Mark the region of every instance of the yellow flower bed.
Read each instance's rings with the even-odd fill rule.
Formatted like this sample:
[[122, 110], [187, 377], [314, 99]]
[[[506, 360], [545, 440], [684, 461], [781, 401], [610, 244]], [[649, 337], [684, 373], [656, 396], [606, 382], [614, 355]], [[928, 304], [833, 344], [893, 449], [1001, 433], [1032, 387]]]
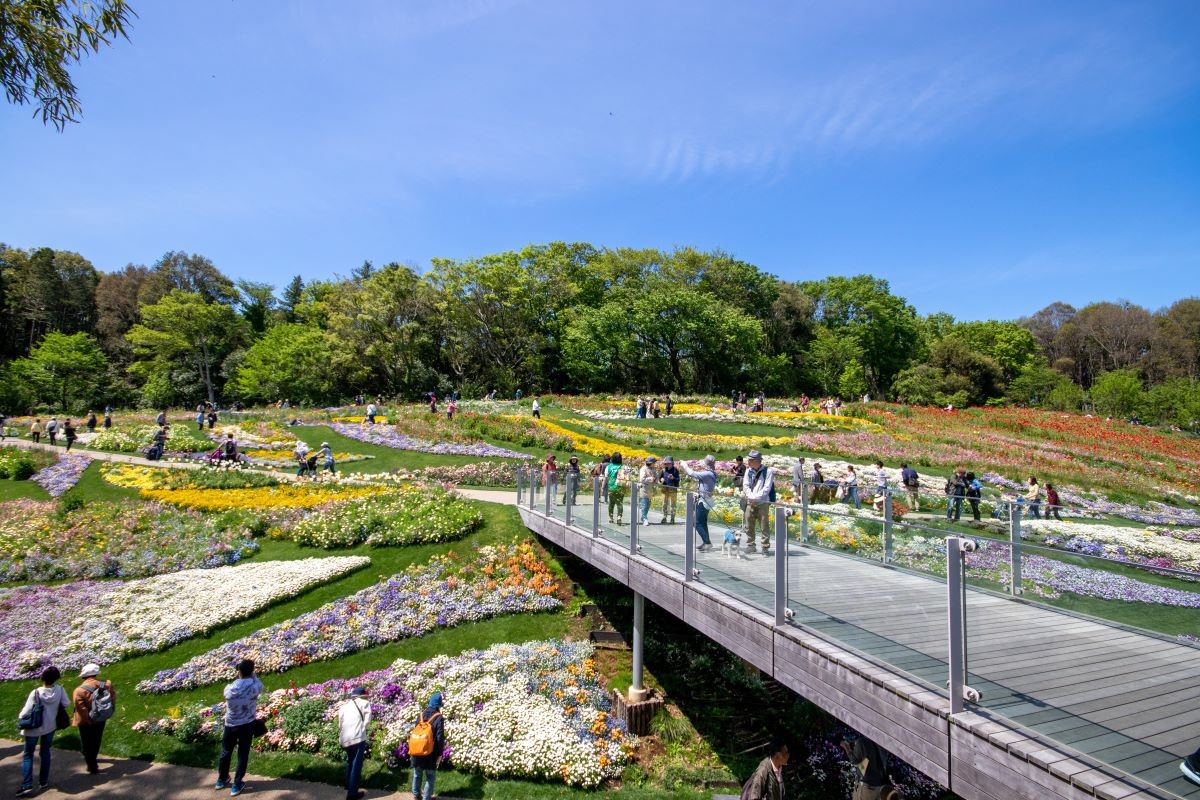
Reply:
[[625, 434], [665, 440], [684, 449], [708, 449], [719, 450], [758, 447], [759, 446], [780, 446], [793, 444], [795, 436], [778, 436], [774, 437], [725, 435], [717, 434], [696, 434], [684, 431], [673, 431], [650, 428], [597, 423], [597, 427], [606, 428]]
[[[292, 451], [284, 450], [276, 450], [254, 449], [252, 450], [245, 450], [241, 453], [251, 460], [294, 461], [295, 459]], [[362, 457], [356, 454], [336, 452], [333, 455], [335, 460], [339, 461], [355, 459], [361, 459]], [[316, 450], [310, 450], [309, 455], [316, 453]]]
[[553, 433], [570, 439], [575, 450], [591, 455], [603, 457], [619, 451], [624, 458], [644, 459], [654, 454], [648, 451], [617, 444], [593, 437], [583, 435], [546, 420], [534, 420], [539, 426]]
[[[341, 416], [332, 418], [332, 422], [351, 424], [363, 424], [367, 417], [360, 415], [352, 415], [350, 416]], [[389, 419], [385, 416], [377, 414], [375, 418], [375, 424], [382, 425], [389, 424]]]

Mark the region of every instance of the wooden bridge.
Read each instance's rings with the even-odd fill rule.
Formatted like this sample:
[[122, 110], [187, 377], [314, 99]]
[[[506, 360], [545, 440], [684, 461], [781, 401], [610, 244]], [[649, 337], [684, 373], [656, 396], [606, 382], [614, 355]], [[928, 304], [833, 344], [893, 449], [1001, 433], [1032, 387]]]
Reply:
[[776, 516], [775, 552], [786, 551], [786, 557], [725, 557], [714, 528], [714, 551], [695, 553], [690, 518], [676, 525], [617, 526], [593, 519], [599, 508], [587, 491], [575, 506], [547, 505], [543, 493], [522, 493], [517, 504], [528, 528], [630, 587], [635, 592], [635, 673], [640, 665], [640, 598], [652, 601], [968, 800], [1135, 798], [1200, 800], [1200, 789], [1183, 779], [1177, 764], [1200, 743], [1200, 647], [973, 588], [961, 593], [961, 607], [948, 600], [960, 593], [957, 581], [917, 574], [789, 541], [785, 515]]

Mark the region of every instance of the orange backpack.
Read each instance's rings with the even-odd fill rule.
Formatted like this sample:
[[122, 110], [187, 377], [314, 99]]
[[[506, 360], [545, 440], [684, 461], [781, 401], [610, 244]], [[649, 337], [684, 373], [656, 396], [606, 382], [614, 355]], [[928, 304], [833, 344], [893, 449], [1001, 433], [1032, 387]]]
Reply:
[[442, 712], [436, 711], [427, 721], [421, 712], [420, 720], [409, 735], [408, 743], [409, 747], [409, 756], [423, 757], [433, 755], [435, 747], [435, 734], [431, 724], [432, 720], [439, 716]]

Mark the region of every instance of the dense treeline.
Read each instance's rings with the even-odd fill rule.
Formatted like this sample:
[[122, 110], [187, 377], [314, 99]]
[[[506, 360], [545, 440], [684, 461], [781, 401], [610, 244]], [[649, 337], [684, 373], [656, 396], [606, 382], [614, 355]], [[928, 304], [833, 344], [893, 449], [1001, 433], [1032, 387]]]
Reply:
[[1090, 404], [1103, 413], [1190, 426], [1200, 417], [1200, 299], [1188, 298], [1156, 313], [1128, 303], [1096, 303], [1078, 310], [1059, 302], [1018, 321], [957, 322], [947, 314], [921, 316], [883, 280], [865, 276], [786, 282], [721, 252], [602, 249], [586, 244], [554, 243], [462, 261], [436, 258], [425, 275], [398, 263], [377, 269], [367, 262], [345, 279], [304, 281], [299, 275], [283, 288], [230, 279], [203, 256], [171, 251], [156, 263], [102, 274], [78, 254], [44, 248], [28, 251], [0, 246], [0, 402], [7, 411], [50, 405], [77, 410], [88, 404], [192, 405], [199, 400], [322, 404], [360, 393], [415, 398], [428, 391], [481, 395], [494, 388], [504, 397], [514, 391], [727, 393], [733, 388], [778, 395], [869, 395], [921, 404], [1019, 403], [1074, 410]]

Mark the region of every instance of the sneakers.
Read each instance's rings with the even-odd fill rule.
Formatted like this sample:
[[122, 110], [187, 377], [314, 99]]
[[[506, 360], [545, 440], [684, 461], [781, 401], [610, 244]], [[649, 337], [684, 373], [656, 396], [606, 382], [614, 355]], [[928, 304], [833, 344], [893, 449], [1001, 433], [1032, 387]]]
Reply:
[[222, 790], [229, 787], [229, 785], [227, 781], [220, 779], [218, 779], [215, 784], [214, 788], [217, 790]]
[[16, 793], [15, 797], [29, 797], [34, 795], [34, 789], [31, 787], [23, 787]]
[[1200, 785], [1200, 756], [1194, 754], [1184, 759], [1180, 765], [1180, 770], [1188, 780], [1196, 784]]
[[230, 795], [232, 796], [236, 796], [240, 795], [244, 788], [244, 784], [234, 784], [231, 786]]
[[757, 554], [757, 546], [752, 543], [745, 548], [744, 552], [747, 554]]

